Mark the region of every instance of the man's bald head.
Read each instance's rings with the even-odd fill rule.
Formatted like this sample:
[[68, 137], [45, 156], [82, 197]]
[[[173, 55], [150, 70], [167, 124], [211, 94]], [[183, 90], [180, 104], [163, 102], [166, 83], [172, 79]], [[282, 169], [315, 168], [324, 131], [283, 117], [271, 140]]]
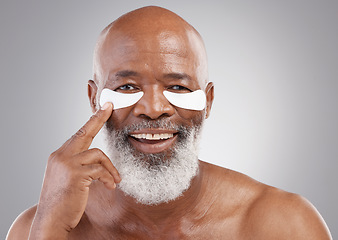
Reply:
[[206, 52], [203, 41], [198, 32], [188, 23], [176, 14], [166, 9], [158, 7], [151, 6], [134, 10], [122, 16], [107, 26], [101, 33], [96, 46], [94, 54], [94, 64], [93, 68], [94, 74], [94, 80], [100, 89], [105, 84], [109, 76], [110, 65], [117, 61], [109, 61], [114, 57], [123, 63], [125, 54], [131, 51], [135, 51], [135, 47], [142, 52], [165, 54], [173, 54], [180, 57], [185, 58], [196, 72], [197, 80], [203, 88], [208, 80]]
[[[96, 85], [90, 80], [88, 91], [93, 112], [97, 109], [102, 89], [106, 88], [131, 98], [135, 94], [142, 93], [141, 98], [133, 105], [123, 108], [115, 109], [105, 125], [108, 147], [111, 159], [121, 175], [123, 181], [118, 185], [124, 193], [133, 197], [138, 201], [144, 204], [159, 204], [176, 199], [188, 189], [192, 180], [198, 172], [198, 144], [202, 126], [210, 111], [213, 98], [213, 83], [208, 84], [206, 55], [203, 42], [197, 31], [179, 16], [168, 10], [157, 7], [145, 7], [126, 14], [115, 21], [103, 30], [96, 46], [94, 57], [94, 78]], [[165, 93], [174, 94], [177, 99], [183, 96], [197, 96], [189, 94], [198, 90], [204, 90], [205, 95], [198, 97], [207, 102], [202, 109], [197, 110], [178, 106], [170, 102]], [[189, 103], [189, 99], [180, 101]]]

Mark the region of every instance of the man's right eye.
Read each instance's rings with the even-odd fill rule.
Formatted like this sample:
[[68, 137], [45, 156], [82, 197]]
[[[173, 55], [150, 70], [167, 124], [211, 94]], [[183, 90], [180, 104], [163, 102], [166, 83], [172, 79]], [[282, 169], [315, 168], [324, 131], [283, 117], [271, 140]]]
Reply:
[[115, 89], [114, 91], [134, 91], [138, 89], [134, 86], [130, 84], [126, 84], [124, 85], [123, 85]]

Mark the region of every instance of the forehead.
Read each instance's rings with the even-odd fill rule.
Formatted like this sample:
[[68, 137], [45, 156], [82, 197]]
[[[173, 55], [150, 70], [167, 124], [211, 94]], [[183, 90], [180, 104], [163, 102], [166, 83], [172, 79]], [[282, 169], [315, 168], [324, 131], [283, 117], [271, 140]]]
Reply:
[[96, 63], [100, 70], [101, 79], [106, 81], [117, 72], [127, 70], [137, 72], [141, 74], [151, 73], [156, 77], [160, 76], [164, 74], [177, 73], [189, 75], [194, 80], [198, 82], [203, 81], [202, 78], [206, 78], [200, 69], [206, 68], [204, 52], [204, 48], [203, 44], [192, 31], [183, 31], [179, 32], [167, 31], [150, 32], [144, 31], [139, 33], [115, 32], [107, 36], [98, 48]]

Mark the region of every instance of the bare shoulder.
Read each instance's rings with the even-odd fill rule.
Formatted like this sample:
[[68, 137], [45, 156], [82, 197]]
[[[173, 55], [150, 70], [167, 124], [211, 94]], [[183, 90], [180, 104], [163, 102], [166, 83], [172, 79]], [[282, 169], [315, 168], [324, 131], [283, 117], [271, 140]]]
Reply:
[[268, 186], [262, 184], [262, 191], [256, 198], [247, 214], [247, 226], [252, 226], [258, 236], [270, 236], [274, 239], [299, 239], [314, 240], [318, 239], [322, 240], [331, 239], [329, 231], [322, 217], [313, 205], [306, 199], [300, 195], [283, 191], [279, 189]]
[[33, 206], [20, 214], [13, 223], [7, 235], [7, 240], [17, 240], [28, 239], [31, 225], [34, 218], [36, 212], [37, 206]]
[[[261, 183], [241, 173], [228, 169], [202, 162], [209, 176], [208, 182], [216, 186], [214, 194], [222, 196], [221, 207], [225, 213], [227, 208], [237, 209], [237, 216], [242, 219], [239, 230], [243, 239], [272, 239], [319, 240], [328, 240], [332, 239], [325, 223], [321, 216], [313, 205], [305, 198], [297, 194], [287, 192]], [[227, 196], [232, 200], [226, 202]]]

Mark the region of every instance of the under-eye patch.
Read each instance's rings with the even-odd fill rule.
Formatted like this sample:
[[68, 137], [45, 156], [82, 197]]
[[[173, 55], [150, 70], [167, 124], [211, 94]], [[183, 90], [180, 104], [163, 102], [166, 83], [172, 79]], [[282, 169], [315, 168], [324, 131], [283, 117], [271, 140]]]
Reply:
[[[206, 105], [206, 96], [203, 90], [197, 90], [196, 91], [187, 93], [178, 93], [167, 91], [162, 92], [164, 95], [171, 104], [181, 108], [192, 110], [203, 110]], [[117, 92], [106, 88], [102, 90], [100, 98], [100, 104], [102, 107], [104, 103], [108, 102], [112, 102], [114, 106], [114, 109], [118, 109], [128, 107], [133, 105], [139, 101], [143, 97], [143, 92], [131, 93], [123, 93]]]
[[196, 90], [196, 91], [185, 93], [177, 93], [168, 91], [164, 91], [163, 93], [164, 95], [171, 104], [181, 108], [192, 110], [202, 110], [205, 108], [206, 104], [206, 96], [203, 90]]
[[128, 107], [133, 105], [139, 101], [142, 97], [143, 96], [143, 92], [131, 93], [124, 93], [113, 91], [109, 89], [106, 88], [102, 90], [100, 98], [100, 104], [102, 107], [104, 103], [109, 102], [113, 103], [114, 107], [114, 109], [118, 109]]

